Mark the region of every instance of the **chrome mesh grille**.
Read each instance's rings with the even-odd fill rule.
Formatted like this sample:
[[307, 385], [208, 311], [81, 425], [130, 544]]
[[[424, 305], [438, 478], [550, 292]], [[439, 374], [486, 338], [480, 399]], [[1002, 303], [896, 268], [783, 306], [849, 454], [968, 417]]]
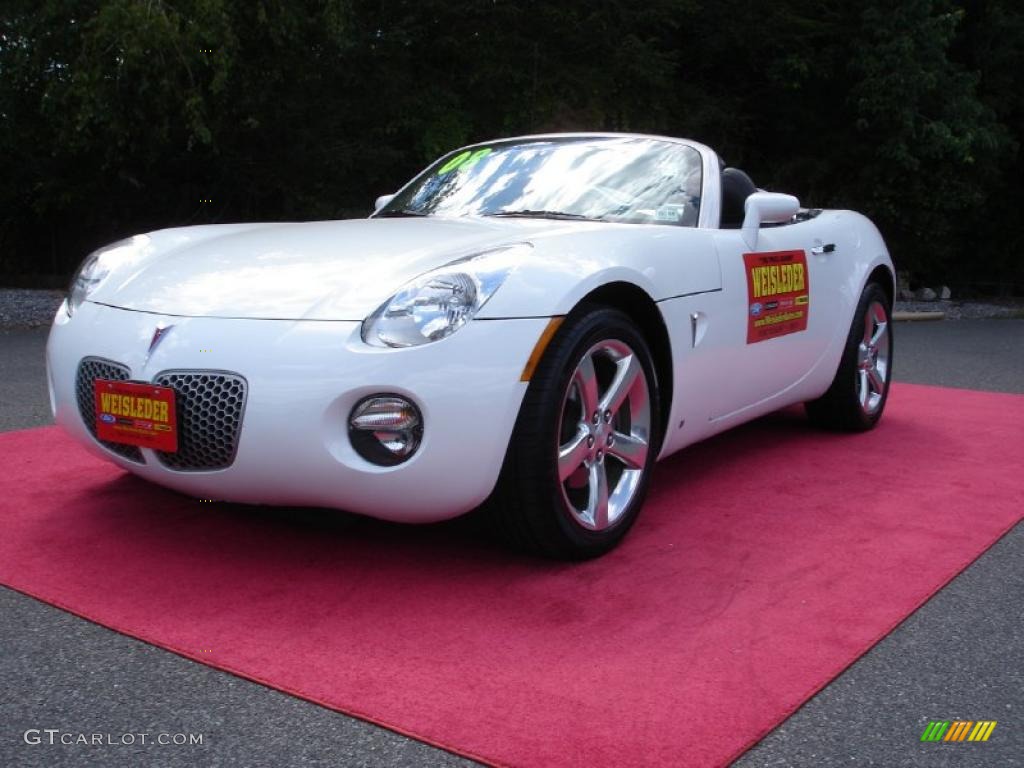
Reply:
[[233, 461], [237, 450], [248, 385], [244, 378], [236, 374], [212, 371], [164, 371], [154, 379], [154, 384], [172, 388], [176, 393], [178, 437], [178, 449], [176, 453], [157, 452], [158, 461], [169, 468], [179, 470], [213, 470], [227, 468]]
[[94, 380], [101, 379], [116, 381], [127, 381], [130, 377], [130, 371], [126, 366], [99, 358], [84, 358], [79, 365], [76, 377], [76, 397], [79, 411], [85, 425], [94, 438], [105, 448], [122, 457], [138, 463], [145, 463], [140, 449], [135, 446], [101, 440], [97, 439], [94, 388]]

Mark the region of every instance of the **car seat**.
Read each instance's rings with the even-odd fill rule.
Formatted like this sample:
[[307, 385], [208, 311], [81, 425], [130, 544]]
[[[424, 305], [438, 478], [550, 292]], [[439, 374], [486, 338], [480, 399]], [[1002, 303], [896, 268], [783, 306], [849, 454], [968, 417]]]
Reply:
[[746, 173], [739, 169], [730, 167], [722, 170], [721, 175], [721, 186], [722, 200], [720, 220], [720, 229], [741, 229], [745, 214], [745, 202], [748, 196], [756, 192], [757, 188], [754, 183]]

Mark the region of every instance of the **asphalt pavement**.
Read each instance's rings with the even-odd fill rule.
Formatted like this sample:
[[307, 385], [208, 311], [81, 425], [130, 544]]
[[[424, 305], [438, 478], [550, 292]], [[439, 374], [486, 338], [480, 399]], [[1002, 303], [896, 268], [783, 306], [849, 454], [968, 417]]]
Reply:
[[[393, 768], [408, 766], [468, 766], [474, 763], [372, 725], [205, 666], [103, 628], [8, 589], [0, 590], [0, 766], [330, 766]], [[1020, 524], [933, 598], [737, 762], [739, 768], [798, 766], [973, 767], [996, 768], [1024, 766], [1024, 526]], [[896, 329], [896, 380], [1024, 393], [1024, 320], [900, 323]], [[0, 431], [50, 424], [42, 356], [45, 330], [0, 331]], [[90, 733], [132, 733], [202, 736], [202, 745], [47, 745], [45, 729]], [[918, 741], [922, 730], [933, 719], [992, 719], [1000, 723], [986, 744], [929, 744]], [[39, 729], [40, 744], [26, 744], [25, 731]]]
[[4, 431], [39, 426], [52, 423], [47, 391], [44, 354], [48, 329], [27, 330], [0, 330], [0, 431]]
[[895, 328], [895, 380], [952, 387], [1015, 393], [1024, 392], [1024, 320], [1012, 319], [989, 320], [934, 321], [898, 323]]

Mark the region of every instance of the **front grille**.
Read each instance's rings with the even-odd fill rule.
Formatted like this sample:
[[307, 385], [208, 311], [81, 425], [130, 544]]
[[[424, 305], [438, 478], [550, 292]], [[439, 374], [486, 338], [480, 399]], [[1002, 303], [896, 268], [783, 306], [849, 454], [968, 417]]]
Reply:
[[164, 371], [153, 380], [156, 385], [173, 388], [176, 393], [178, 437], [178, 449], [176, 453], [157, 452], [158, 459], [166, 467], [178, 470], [213, 470], [226, 468], [233, 462], [237, 449], [246, 398], [247, 386], [245, 379], [237, 374], [211, 371]]
[[97, 439], [94, 388], [94, 380], [101, 379], [116, 381], [124, 381], [130, 379], [130, 371], [126, 366], [99, 358], [90, 358], [82, 359], [79, 365], [76, 377], [76, 397], [79, 411], [85, 425], [94, 438], [103, 446], [112, 452], [134, 462], [145, 463], [139, 447]]

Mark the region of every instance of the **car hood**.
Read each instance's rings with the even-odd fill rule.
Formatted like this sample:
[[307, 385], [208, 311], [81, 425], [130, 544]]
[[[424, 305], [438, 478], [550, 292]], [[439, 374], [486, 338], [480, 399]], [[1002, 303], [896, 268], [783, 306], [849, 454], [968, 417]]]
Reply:
[[138, 254], [121, 266], [92, 293], [88, 300], [124, 309], [170, 315], [264, 319], [363, 320], [409, 280], [453, 260], [487, 249], [526, 240], [548, 231], [579, 226], [567, 222], [497, 219], [394, 218], [275, 224], [217, 225], [164, 230], [139, 238]]

